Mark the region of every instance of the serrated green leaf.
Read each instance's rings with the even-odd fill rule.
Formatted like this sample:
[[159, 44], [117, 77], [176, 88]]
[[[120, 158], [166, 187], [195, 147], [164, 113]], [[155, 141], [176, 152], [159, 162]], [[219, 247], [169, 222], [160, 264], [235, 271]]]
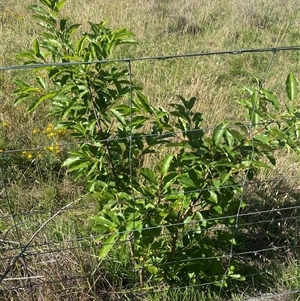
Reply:
[[228, 124], [228, 122], [224, 122], [220, 124], [215, 128], [215, 129], [213, 133], [213, 141], [216, 146], [218, 145], [223, 136], [225, 131]]
[[141, 174], [145, 179], [153, 184], [158, 185], [158, 180], [156, 175], [151, 169], [147, 168], [141, 168], [140, 171]]
[[271, 167], [267, 164], [263, 162], [259, 161], [252, 161], [252, 166], [260, 168], [269, 168]]
[[119, 234], [117, 233], [115, 233], [110, 235], [103, 241], [102, 242], [101, 246], [99, 250], [98, 257], [99, 259], [103, 259], [107, 255], [114, 245], [115, 241]]
[[127, 126], [128, 124], [126, 120], [122, 114], [118, 111], [114, 109], [110, 109], [110, 110], [116, 118], [123, 126]]
[[260, 91], [264, 96], [267, 101], [271, 102], [276, 110], [278, 110], [280, 105], [279, 106], [279, 101], [276, 95], [271, 91], [269, 91], [265, 89], [261, 89]]
[[226, 172], [222, 172], [220, 175], [221, 185], [222, 185], [230, 178], [231, 174]]
[[[84, 168], [85, 170], [87, 166], [88, 167], [90, 162], [84, 159], [80, 159], [77, 161], [67, 165], [68, 171], [70, 171], [70, 172], [83, 169]], [[86, 170], [85, 171], [86, 173]]]
[[71, 100], [72, 99], [68, 96], [63, 94], [60, 94], [56, 95], [53, 99], [54, 101], [63, 102], [70, 102]]
[[131, 123], [134, 126], [143, 126], [145, 122], [148, 118], [147, 118], [144, 116], [136, 116], [132, 118]]
[[67, 29], [67, 33], [69, 37], [75, 32], [77, 28], [81, 26], [81, 24], [73, 24]]
[[298, 91], [298, 87], [297, 80], [293, 73], [290, 73], [287, 78], [286, 83], [286, 90], [288, 97], [290, 101], [294, 102], [295, 99], [297, 95]]
[[29, 5], [28, 8], [29, 9], [33, 11], [47, 15], [48, 14], [47, 10], [46, 10], [42, 7], [38, 5]]
[[50, 16], [48, 14], [47, 16], [41, 15], [32, 15], [33, 18], [40, 20], [44, 22], [50, 26], [54, 29], [56, 26], [56, 20]]
[[269, 144], [269, 136], [261, 134], [258, 134], [254, 136], [254, 139], [258, 140], [267, 144]]
[[234, 143], [234, 137], [230, 131], [229, 132], [227, 128], [225, 131], [225, 135], [227, 143], [229, 147], [232, 147]]
[[53, 98], [56, 94], [56, 92], [51, 92], [49, 93], [48, 93], [35, 100], [29, 105], [28, 110], [30, 112], [31, 112], [44, 101], [48, 99], [49, 99]]
[[251, 98], [251, 103], [253, 107], [254, 108], [258, 108], [259, 106], [259, 92], [256, 90], [252, 93]]
[[199, 158], [199, 156], [194, 155], [196, 154], [190, 153], [184, 153], [180, 158], [181, 163], [183, 161], [190, 161], [195, 160]]
[[58, 2], [56, 6], [57, 10], [60, 10], [66, 2], [68, 0], [60, 0], [62, 1]]
[[79, 55], [81, 55], [81, 53], [83, 49], [85, 41], [87, 38], [88, 37], [84, 36], [77, 42], [76, 46], [76, 50]]
[[186, 187], [195, 188], [196, 188], [196, 185], [195, 184], [189, 177], [185, 176], [179, 176], [178, 179], [178, 181]]
[[161, 167], [161, 175], [163, 179], [167, 174], [169, 169], [174, 156], [172, 155], [168, 155], [163, 159]]
[[37, 57], [40, 53], [40, 51], [38, 39], [36, 38], [34, 41], [33, 46], [34, 53]]
[[80, 160], [81, 157], [79, 156], [74, 156], [67, 158], [63, 163], [62, 167], [63, 166], [67, 166], [79, 160]]
[[140, 104], [141, 104], [145, 111], [150, 114], [153, 115], [155, 115], [155, 112], [151, 105], [149, 103], [145, 95], [144, 95], [140, 92], [139, 91], [135, 91]]

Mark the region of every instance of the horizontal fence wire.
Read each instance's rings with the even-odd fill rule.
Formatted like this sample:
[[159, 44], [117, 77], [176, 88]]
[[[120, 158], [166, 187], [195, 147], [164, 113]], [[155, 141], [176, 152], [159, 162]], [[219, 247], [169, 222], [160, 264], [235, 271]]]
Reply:
[[103, 64], [111, 62], [122, 62], [124, 63], [141, 61], [164, 60], [173, 59], [188, 58], [192, 58], [204, 56], [209, 56], [232, 55], [239, 55], [249, 53], [263, 53], [270, 52], [274, 53], [282, 51], [300, 51], [300, 45], [294, 45], [292, 46], [273, 47], [263, 48], [241, 49], [210, 52], [205, 52], [195, 53], [167, 55], [149, 57], [131, 58], [112, 59], [106, 60], [100, 60], [83, 62], [83, 61], [78, 62], [74, 61], [68, 62], [52, 62], [46, 63], [25, 65], [5, 66], [0, 67], [0, 71], [18, 70], [22, 70], [38, 68], [45, 67], [65, 66], [86, 65]]
[[[102, 240], [106, 237], [103, 233], [84, 235], [76, 234], [76, 218], [78, 213], [91, 212], [97, 213], [98, 207], [97, 200], [89, 197], [81, 197], [78, 202], [74, 197], [67, 205], [55, 206], [51, 208], [23, 210], [18, 208], [14, 198], [9, 193], [8, 180], [13, 179], [13, 174], [6, 175], [7, 171], [2, 172], [2, 198], [10, 210], [0, 209], [0, 230], [2, 224], [8, 223], [9, 227], [1, 232], [0, 243], [0, 279], [0, 298], [7, 292], [21, 292], [28, 294], [32, 299], [37, 290], [42, 290], [50, 285], [62, 294], [73, 294], [88, 287], [86, 294], [97, 293], [104, 300], [110, 294], [116, 296], [131, 293], [159, 293], [172, 290], [176, 291], [203, 288], [218, 285], [220, 280], [182, 286], [169, 285], [165, 288], [152, 286], [140, 287], [136, 278], [131, 282], [128, 278], [144, 268], [140, 266], [132, 266], [125, 277], [126, 283], [116, 288], [109, 287], [108, 283], [97, 284], [105, 270], [101, 263], [97, 261], [97, 253], [100, 246], [110, 245]], [[232, 243], [227, 250], [215, 256], [189, 258], [164, 262], [154, 265], [160, 267], [182, 264], [188, 264], [215, 259], [226, 262], [229, 268], [233, 260], [249, 261], [257, 258], [262, 261], [268, 261], [268, 252], [279, 252], [281, 257], [288, 256], [292, 252], [299, 253], [299, 247], [300, 207], [295, 199], [298, 193], [300, 176], [286, 176], [282, 175], [262, 180], [247, 180], [247, 174], [237, 185], [222, 185], [218, 188], [214, 187], [201, 188], [188, 191], [174, 191], [178, 197], [190, 194], [236, 187], [244, 188], [239, 199], [238, 214], [191, 220], [187, 222], [165, 224], [138, 229], [134, 225], [133, 229], [116, 233], [127, 235], [146, 231], [150, 234], [142, 239], [155, 239], [157, 235], [151, 235], [151, 231], [160, 230], [160, 237], [170, 238], [177, 232], [171, 229], [177, 228], [183, 234], [199, 226], [203, 235], [212, 229], [201, 228], [202, 223], [217, 223], [226, 220], [234, 220], [226, 229], [234, 232], [234, 239], [238, 242], [235, 247]], [[6, 66], [0, 67], [0, 71], [5, 72], [16, 70], [24, 70], [47, 67], [112, 63], [127, 63], [129, 67], [130, 86], [132, 84], [131, 74], [134, 62], [145, 61], [194, 58], [204, 56], [239, 55], [250, 53], [271, 53], [272, 57], [266, 67], [265, 73], [258, 89], [262, 89], [275, 53], [283, 51], [300, 51], [300, 46], [258, 48], [187, 54], [105, 60], [86, 62], [72, 62]], [[0, 150], [0, 159], [12, 155], [20, 155], [24, 152], [43, 152], [54, 145], [63, 148], [76, 148], [84, 143], [97, 146], [114, 141], [128, 144], [131, 151], [134, 139], [153, 137], [170, 138], [173, 143], [176, 135], [199, 131], [208, 133], [214, 130], [216, 126], [211, 126], [189, 131], [176, 131], [159, 134], [134, 132], [132, 128], [132, 90], [130, 100], [131, 111], [130, 118], [131, 131], [127, 137], [116, 137], [95, 141], [65, 141], [61, 140], [56, 143], [22, 148]], [[268, 208], [251, 207], [252, 211], [242, 210], [242, 203], [247, 196], [247, 189], [254, 191], [264, 185], [279, 186], [287, 182], [292, 187], [283, 198], [288, 201], [281, 208], [273, 204]], [[247, 129], [253, 142], [254, 137], [253, 128], [257, 126], [277, 126], [292, 120], [283, 119], [274, 121], [268, 120], [263, 122], [246, 124], [241, 120], [227, 126], [226, 129]], [[275, 300], [289, 296], [300, 296], [300, 290], [291, 289], [284, 292], [258, 293], [250, 299], [245, 297], [241, 300]], [[66, 235], [50, 223], [54, 220], [62, 220], [66, 214], [74, 215], [74, 233]], [[273, 272], [258, 263], [257, 272], [243, 273], [246, 279], [268, 276]], [[268, 228], [287, 231], [296, 228], [293, 238], [289, 233], [280, 233], [280, 239], [272, 236]], [[157, 197], [149, 195], [141, 195], [132, 189], [132, 200], [136, 202]], [[129, 238], [113, 244], [117, 251], [125, 247], [133, 239]], [[28, 234], [29, 239], [21, 235], [22, 229], [28, 227], [28, 223], [33, 223], [35, 230]], [[63, 265], [75, 266], [65, 276], [60, 273]], [[240, 242], [245, 244], [253, 242], [253, 246], [246, 247], [242, 250], [238, 248]], [[132, 181], [134, 167], [131, 162], [130, 167], [131, 171], [130, 176]], [[77, 271], [79, 265], [83, 265], [81, 275]], [[110, 262], [110, 256], [107, 264], [121, 265], [117, 262]], [[54, 233], [51, 238], [47, 229]], [[38, 158], [32, 158], [31, 162], [38, 161]], [[26, 200], [26, 195], [20, 196]], [[220, 287], [219, 299], [222, 291]], [[131, 160], [132, 152], [128, 158]], [[168, 197], [167, 194], [160, 197]]]

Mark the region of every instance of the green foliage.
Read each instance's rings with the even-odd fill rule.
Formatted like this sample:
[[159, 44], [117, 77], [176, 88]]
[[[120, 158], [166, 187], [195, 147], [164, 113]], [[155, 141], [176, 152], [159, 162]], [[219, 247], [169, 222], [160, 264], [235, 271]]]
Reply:
[[243, 280], [242, 276], [236, 273], [234, 259], [229, 267], [222, 259], [223, 254], [235, 244], [234, 233], [236, 222], [235, 215], [239, 207], [246, 206], [241, 200], [241, 178], [252, 179], [258, 170], [269, 167], [265, 159], [275, 166], [274, 150], [286, 147], [299, 152], [297, 139], [299, 135], [299, 110], [296, 105], [297, 91], [297, 81], [291, 73], [287, 80], [287, 94], [290, 102], [282, 113], [280, 102], [272, 91], [244, 88], [250, 96], [237, 102], [247, 109], [249, 124], [231, 124], [227, 121], [222, 122], [211, 132], [202, 128], [203, 114], [194, 110], [196, 98], [186, 99], [180, 95], [178, 103], [172, 103], [170, 111], [152, 106], [138, 88], [129, 81], [128, 70], [121, 69], [112, 61], [89, 63], [93, 61], [108, 59], [117, 46], [135, 43], [132, 33], [123, 28], [115, 31], [106, 28], [104, 22], [97, 24], [90, 22], [90, 32], [85, 32], [76, 40], [73, 35], [80, 24], [69, 24], [69, 19], [59, 19], [59, 12], [65, 1], [40, 0], [42, 6], [36, 5], [30, 7], [43, 30], [34, 41], [32, 49], [20, 53], [19, 57], [26, 59], [26, 64], [46, 63], [50, 60], [54, 62], [86, 62], [86, 64], [44, 66], [35, 68], [36, 84], [30, 85], [18, 79], [14, 81], [17, 86], [15, 104], [29, 99], [28, 111], [34, 110], [44, 101], [52, 101], [53, 108], [51, 113], [59, 120], [58, 128], [66, 129], [82, 142], [79, 148], [71, 152], [64, 165], [79, 178], [87, 179], [87, 189], [99, 202], [99, 212], [91, 218], [95, 229], [99, 234], [99, 259], [104, 258], [119, 243], [129, 243], [135, 268], [139, 273], [141, 286], [148, 278], [178, 284], [200, 284], [206, 282], [215, 282], [217, 286], [227, 287], [226, 279]]

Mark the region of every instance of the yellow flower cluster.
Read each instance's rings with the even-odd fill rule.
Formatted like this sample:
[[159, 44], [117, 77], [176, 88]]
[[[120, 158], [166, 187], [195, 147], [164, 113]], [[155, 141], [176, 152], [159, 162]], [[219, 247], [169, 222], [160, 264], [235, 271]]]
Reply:
[[57, 145], [48, 146], [43, 149], [46, 150], [53, 152], [58, 153], [61, 151], [60, 146], [56, 144]]
[[49, 123], [46, 128], [42, 131], [41, 130], [37, 128], [33, 129], [32, 133], [35, 134], [37, 134], [41, 132], [51, 138], [52, 137], [62, 136], [65, 135], [65, 130], [63, 129], [55, 129], [52, 123]]
[[57, 154], [61, 152], [61, 148], [56, 138], [58, 138], [58, 137], [66, 134], [65, 130], [61, 129], [55, 129], [52, 123], [49, 123], [44, 129], [36, 128], [33, 129], [32, 132], [35, 135], [41, 134], [37, 137], [38, 144], [49, 144], [49, 139], [44, 140], [40, 141], [40, 138], [47, 136], [47, 137], [51, 138], [52, 141], [50, 146], [48, 146], [44, 147], [42, 151], [35, 151], [37, 152], [29, 151], [22, 151], [21, 156], [21, 157], [26, 159], [31, 160], [34, 158], [42, 158], [43, 156], [44, 151], [48, 151], [52, 153]]
[[21, 156], [23, 158], [25, 158], [29, 160], [33, 158], [33, 152], [29, 151], [22, 151]]

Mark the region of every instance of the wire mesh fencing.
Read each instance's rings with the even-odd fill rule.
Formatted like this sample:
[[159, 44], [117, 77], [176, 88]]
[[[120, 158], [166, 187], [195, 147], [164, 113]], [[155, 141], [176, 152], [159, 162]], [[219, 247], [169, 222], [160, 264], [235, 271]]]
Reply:
[[[270, 172], [267, 176], [248, 179], [249, 168], [240, 178], [237, 185], [242, 191], [237, 197], [235, 214], [231, 215], [212, 216], [201, 221], [195, 220], [173, 223], [167, 223], [145, 229], [134, 228], [124, 231], [128, 239], [113, 244], [113, 255], [109, 254], [105, 260], [98, 260], [99, 247], [103, 247], [102, 236], [94, 231], [88, 221], [99, 209], [98, 199], [85, 193], [84, 181], [74, 181], [63, 167], [56, 167], [50, 178], [45, 177], [48, 166], [37, 156], [46, 157], [48, 151], [76, 149], [78, 145], [93, 142], [87, 141], [66, 141], [62, 139], [54, 144], [39, 145], [31, 148], [4, 149], [1, 153], [1, 171], [0, 246], [1, 252], [0, 263], [0, 296], [5, 300], [154, 300], [161, 298], [196, 300], [202, 298], [217, 300], [224, 298], [235, 300], [296, 300], [300, 296], [299, 241], [300, 218], [298, 158], [287, 153], [281, 155], [291, 157], [290, 161], [284, 161], [285, 165], [278, 174]], [[174, 259], [155, 264], [154, 268], [198, 265], [210, 269], [215, 268], [210, 265], [212, 259], [220, 263], [227, 271], [217, 279], [185, 285], [158, 283], [154, 285], [150, 275], [145, 284], [139, 277], [143, 271], [143, 266], [137, 265], [135, 259], [135, 233], [146, 230], [148, 234], [143, 240], [165, 236], [165, 240], [172, 240], [173, 235], [183, 235], [190, 231], [199, 231], [199, 223], [217, 223], [225, 220], [232, 221], [225, 229], [234, 234], [229, 245], [220, 245], [216, 239], [216, 253], [210, 256], [206, 255]], [[218, 57], [226, 55], [269, 54], [256, 88], [260, 90], [264, 88], [273, 65], [279, 53], [299, 51], [299, 46], [228, 51], [114, 60], [117, 63], [128, 65], [130, 85], [133, 85], [136, 64], [153, 64], [160, 62], [183, 60], [196, 60], [203, 57]], [[239, 262], [239, 273], [244, 277], [243, 281], [237, 282], [232, 279], [230, 296], [223, 285], [232, 265]], [[252, 160], [254, 163], [254, 126], [258, 125], [251, 117], [251, 123], [231, 126], [235, 128], [246, 127], [252, 141]], [[215, 187], [210, 187], [178, 192], [180, 196], [207, 191], [227, 189], [226, 184]], [[41, 67], [46, 65], [4, 66], [0, 71], [7, 72]], [[213, 237], [223, 229], [217, 226], [200, 230], [204, 240], [206, 236]], [[127, 138], [114, 137], [115, 141], [125, 139], [131, 149], [132, 139], [136, 138], [131, 118], [130, 134]], [[150, 195], [141, 197], [132, 190], [132, 201], [137, 203], [144, 198], [154, 198]], [[212, 132], [217, 126], [209, 124], [195, 131]], [[132, 154], [129, 150], [130, 173], [131, 177], [135, 167], [131, 159]], [[158, 136], [150, 132], [141, 134], [142, 139]], [[181, 133], [172, 133], [171, 142], [175, 142]], [[107, 61], [84, 62], [84, 64], [100, 64]], [[62, 65], [83, 64], [82, 62], [57, 64]], [[133, 104], [132, 95], [129, 95], [129, 106]], [[215, 294], [209, 295], [213, 287]], [[165, 133], [166, 139], [170, 137], [169, 133]], [[62, 163], [63, 155], [57, 162]], [[255, 112], [255, 108], [251, 113], [253, 118]], [[49, 62], [49, 66], [57, 65]], [[48, 185], [42, 185], [48, 180]]]

